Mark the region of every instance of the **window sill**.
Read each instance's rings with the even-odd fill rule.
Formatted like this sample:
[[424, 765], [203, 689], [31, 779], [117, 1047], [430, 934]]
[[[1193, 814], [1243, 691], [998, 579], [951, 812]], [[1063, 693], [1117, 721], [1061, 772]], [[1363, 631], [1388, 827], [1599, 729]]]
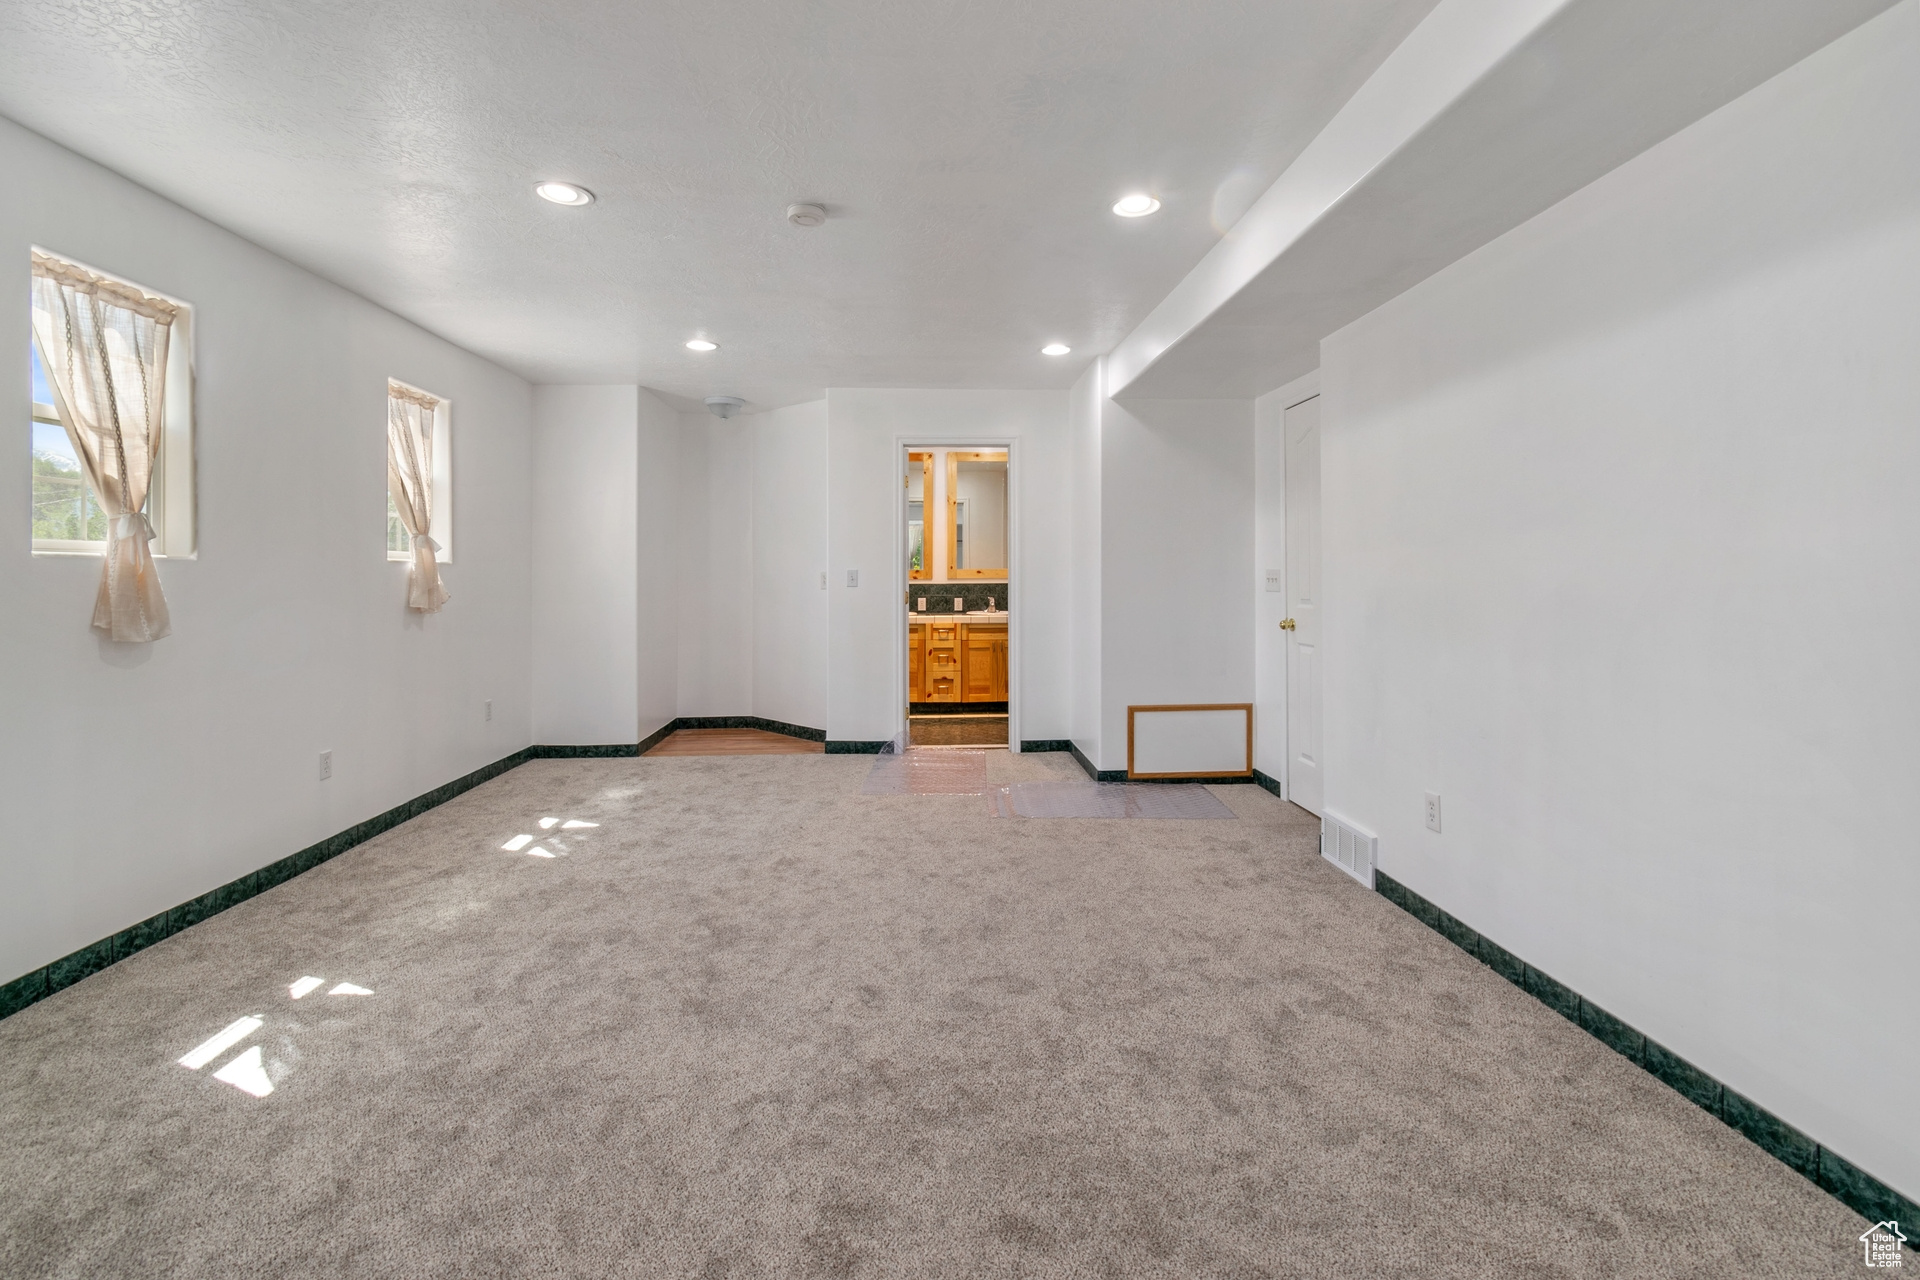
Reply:
[[[33, 547], [31, 554], [36, 557], [61, 558], [105, 558], [105, 543], [83, 543], [63, 545], [58, 544], [36, 543]], [[163, 552], [153, 551], [153, 559], [160, 560], [189, 561], [197, 559], [197, 552], [170, 556]]]

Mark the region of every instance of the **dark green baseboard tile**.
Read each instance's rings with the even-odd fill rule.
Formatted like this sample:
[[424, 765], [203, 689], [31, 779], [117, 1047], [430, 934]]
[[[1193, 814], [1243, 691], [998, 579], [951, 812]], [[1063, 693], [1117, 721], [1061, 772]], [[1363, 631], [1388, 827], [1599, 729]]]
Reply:
[[6, 1017], [44, 998], [46, 994], [46, 977], [47, 971], [44, 967], [30, 972], [0, 988], [0, 1018]]
[[1256, 769], [1252, 777], [1253, 782], [1277, 797], [1284, 798], [1282, 786], [1279, 780], [1261, 771]]
[[1812, 1139], [1731, 1089], [1722, 1087], [1720, 1094], [1720, 1118], [1797, 1172], [1817, 1180], [1821, 1148]]
[[1070, 753], [1073, 749], [1070, 741], [1063, 739], [1053, 740], [1022, 740], [1020, 745], [1021, 753], [1040, 753], [1051, 752]]
[[1545, 973], [1529, 965], [1377, 868], [1375, 891], [1457, 945], [1490, 968], [1725, 1123], [1868, 1220], [1920, 1223], [1920, 1205], [1830, 1150]]
[[1376, 892], [1404, 910], [1413, 913], [1413, 896], [1399, 883], [1383, 873], [1376, 873]]
[[8, 1016], [116, 962], [304, 872], [520, 764], [543, 748], [525, 748], [312, 845], [220, 886], [0, 986], [0, 1017]]
[[826, 740], [825, 730], [757, 717], [754, 727], [802, 740], [822, 742]]
[[1068, 741], [1068, 749], [1090, 778], [1099, 782], [1118, 782], [1126, 780], [1125, 770], [1097, 770], [1091, 761], [1075, 742]]
[[53, 962], [45, 968], [45, 985], [49, 993], [63, 988], [107, 967], [113, 960], [114, 939], [108, 937]]
[[139, 951], [176, 931], [171, 925], [172, 911], [167, 911], [154, 916], [131, 927], [127, 932], [129, 936], [129, 954]]
[[1668, 1086], [1705, 1110], [1720, 1114], [1722, 1086], [1718, 1080], [1649, 1038], [1645, 1040], [1643, 1066]]
[[1478, 933], [1455, 918], [1447, 915], [1440, 917], [1440, 931], [1455, 945], [1469, 954], [1477, 957], [1479, 940]]
[[1582, 998], [1579, 1003], [1578, 1020], [1582, 1028], [1613, 1050], [1638, 1065], [1644, 1065], [1645, 1036], [1607, 1011]]
[[1529, 965], [1525, 967], [1524, 986], [1527, 992], [1570, 1021], [1579, 1024], [1581, 999], [1578, 994], [1548, 975]]
[[586, 745], [538, 745], [527, 748], [528, 758], [537, 759], [578, 758], [625, 758], [638, 756], [642, 749], [641, 744], [590, 744]]
[[892, 745], [890, 740], [869, 741], [865, 740], [839, 740], [825, 739], [825, 754], [879, 754], [885, 751]]
[[1920, 1222], [1920, 1205], [1828, 1149], [1819, 1146], [1816, 1184], [1873, 1222], [1893, 1220], [1904, 1223]]
[[1481, 934], [1476, 957], [1509, 982], [1524, 989], [1526, 967], [1523, 961]]

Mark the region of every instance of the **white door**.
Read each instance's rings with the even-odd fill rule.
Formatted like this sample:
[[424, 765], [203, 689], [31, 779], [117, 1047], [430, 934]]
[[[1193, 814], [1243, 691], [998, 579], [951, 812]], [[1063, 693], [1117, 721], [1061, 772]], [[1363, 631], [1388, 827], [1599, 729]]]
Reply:
[[1286, 592], [1289, 620], [1280, 624], [1287, 632], [1288, 742], [1288, 792], [1290, 800], [1318, 816], [1321, 812], [1323, 791], [1321, 759], [1322, 720], [1320, 619], [1320, 405], [1317, 396], [1286, 410], [1283, 420], [1286, 516]]

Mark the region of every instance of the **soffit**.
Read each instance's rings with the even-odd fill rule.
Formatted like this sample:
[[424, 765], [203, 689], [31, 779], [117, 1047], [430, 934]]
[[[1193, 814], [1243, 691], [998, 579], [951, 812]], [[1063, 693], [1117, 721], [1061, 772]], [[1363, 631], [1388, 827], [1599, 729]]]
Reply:
[[[1317, 367], [1322, 339], [1892, 6], [1892, 0], [1548, 0], [1481, 6], [1450, 0], [1427, 19], [1236, 227], [1116, 350], [1109, 389], [1122, 397], [1259, 396]], [[1437, 96], [1433, 85], [1467, 63], [1467, 49], [1489, 59]], [[1433, 107], [1414, 121], [1402, 109], [1425, 93]], [[1404, 116], [1389, 129], [1378, 125], [1398, 110]]]

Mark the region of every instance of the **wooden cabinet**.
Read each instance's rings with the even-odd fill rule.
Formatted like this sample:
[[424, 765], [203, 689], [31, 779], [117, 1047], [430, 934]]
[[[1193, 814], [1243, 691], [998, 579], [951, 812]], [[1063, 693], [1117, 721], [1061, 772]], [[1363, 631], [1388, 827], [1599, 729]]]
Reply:
[[955, 622], [929, 622], [912, 628], [922, 632], [925, 655], [923, 662], [924, 682], [924, 702], [962, 702], [962, 634], [965, 629], [964, 624]]
[[909, 625], [909, 702], [1005, 702], [1008, 698], [1008, 629], [1005, 623], [928, 622]]
[[909, 702], [926, 702], [925, 685], [925, 627], [911, 624], [908, 628], [909, 634]]
[[967, 624], [964, 629], [962, 671], [962, 702], [1003, 702], [1007, 700], [1007, 681], [1006, 660], [1008, 631], [1004, 624], [989, 625]]

